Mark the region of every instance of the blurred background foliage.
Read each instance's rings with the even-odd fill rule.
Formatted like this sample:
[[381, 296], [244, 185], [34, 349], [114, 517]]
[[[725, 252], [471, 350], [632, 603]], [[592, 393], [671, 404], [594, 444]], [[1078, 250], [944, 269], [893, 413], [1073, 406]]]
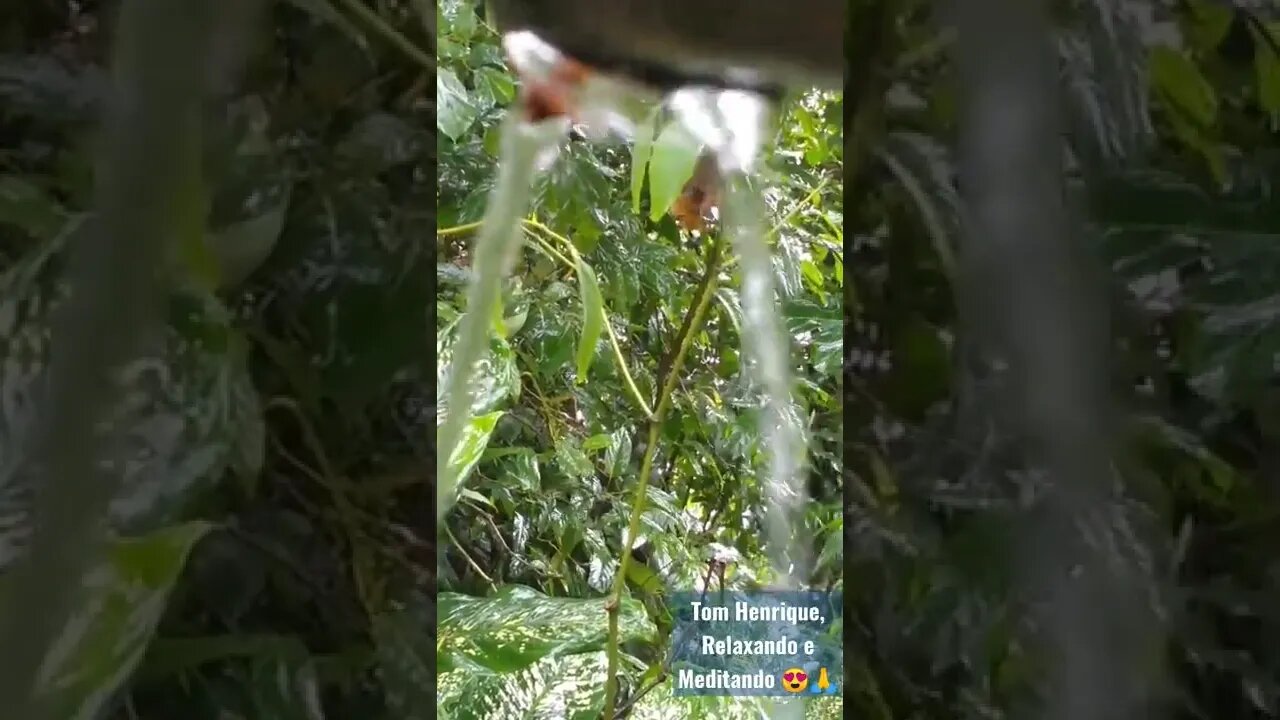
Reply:
[[[1121, 418], [1115, 467], [1123, 488], [1099, 514], [1119, 543], [1102, 550], [1117, 562], [1139, 567], [1168, 639], [1151, 668], [1161, 718], [1273, 718], [1280, 708], [1277, 596], [1277, 417], [1276, 251], [1280, 228], [1275, 182], [1280, 120], [1280, 28], [1273, 7], [1252, 3], [1075, 0], [1053, 3], [1067, 127], [1062, 150], [1072, 202], [1082, 220], [1074, 235], [1095, 249], [1109, 269], [1114, 393]], [[959, 219], [955, 179], [956, 79], [946, 51], [953, 39], [936, 28], [926, 3], [902, 2], [890, 41], [865, 54], [848, 46], [851, 63], [884, 80], [846, 120], [846, 127], [874, 126], [848, 163], [859, 169], [846, 228], [852, 234], [847, 281], [857, 295], [845, 340], [851, 366], [845, 389], [849, 471], [846, 640], [850, 649], [849, 703], [860, 716], [879, 718], [1020, 718], [1043, 688], [1040, 659], [1028, 647], [1027, 609], [1039, 600], [1016, 583], [1010, 555], [1020, 528], [1036, 511], [1035, 478], [1014, 446], [975, 410], [988, 390], [961, 365], [950, 279]]]
[[[127, 408], [130, 432], [118, 453], [128, 492], [112, 508], [122, 537], [85, 595], [85, 622], [68, 629], [56, 671], [68, 718], [424, 718], [433, 706], [450, 717], [591, 717], [601, 698], [605, 618], [598, 603], [617, 565], [644, 425], [618, 368], [619, 355], [649, 400], [707, 259], [707, 238], [693, 239], [653, 206], [654, 188], [679, 179], [642, 147], [567, 141], [553, 170], [537, 182], [526, 255], [504, 294], [506, 336], [493, 340], [463, 494], [436, 541], [432, 528], [432, 418], [468, 271], [468, 243], [494, 177], [497, 121], [516, 93], [490, 24], [473, 4], [290, 0], [270, 4], [245, 46], [246, 70], [209, 108], [204, 167], [209, 195], [205, 237], [183, 244], [187, 269], [154, 361], [136, 369], [145, 393]], [[764, 183], [778, 282], [813, 440], [806, 533], [814, 540], [814, 583], [846, 591], [846, 709], [876, 720], [1012, 717], [1037, 691], [1038, 666], [1019, 641], [1024, 604], [1009, 575], [1007, 552], [1030, 502], [1026, 472], [1010, 443], [964, 411], [983, 386], [959, 371], [951, 279], [960, 217], [952, 145], [957, 105], [949, 42], [923, 1], [886, 0], [870, 41], [847, 48], [857, 103], [814, 92], [785, 99]], [[1054, 4], [1069, 132], [1062, 147], [1085, 241], [1110, 263], [1116, 397], [1126, 420], [1116, 465], [1127, 484], [1113, 515], [1139, 541], [1113, 552], [1140, 558], [1168, 631], [1161, 695], [1173, 718], [1266, 718], [1280, 713], [1278, 505], [1280, 204], [1275, 195], [1280, 114], [1280, 19], [1262, 2], [1063, 0]], [[0, 10], [0, 565], [22, 550], [28, 533], [29, 491], [20, 472], [35, 391], [47, 358], [47, 317], [65, 295], [63, 249], [92, 207], [92, 149], [113, 21], [99, 4], [35, 0]], [[753, 391], [740, 374], [738, 283], [730, 268], [683, 372], [665, 426], [622, 626], [625, 704], [634, 717], [759, 717], [757, 703], [676, 701], [662, 685], [663, 589], [699, 582], [715, 544], [737, 551], [731, 587], [767, 585]], [[620, 352], [601, 334], [579, 383], [578, 347], [595, 323], [579, 295], [580, 268], [590, 267]], [[842, 712], [838, 703], [813, 704], [813, 717]], [[844, 221], [845, 160], [854, 205]]]

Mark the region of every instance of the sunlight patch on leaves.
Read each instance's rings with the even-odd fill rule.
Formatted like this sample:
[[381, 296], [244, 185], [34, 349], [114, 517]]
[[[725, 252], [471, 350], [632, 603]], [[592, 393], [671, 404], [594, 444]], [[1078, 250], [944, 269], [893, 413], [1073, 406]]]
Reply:
[[[605, 639], [604, 598], [571, 599], [550, 597], [528, 587], [513, 585], [501, 589], [491, 597], [485, 598], [442, 592], [438, 599], [438, 628], [437, 663], [442, 672], [458, 669], [487, 670], [495, 672], [513, 672], [523, 669], [544, 658], [600, 649]], [[619, 612], [620, 641], [649, 638], [654, 631], [639, 603], [629, 598], [624, 600]]]

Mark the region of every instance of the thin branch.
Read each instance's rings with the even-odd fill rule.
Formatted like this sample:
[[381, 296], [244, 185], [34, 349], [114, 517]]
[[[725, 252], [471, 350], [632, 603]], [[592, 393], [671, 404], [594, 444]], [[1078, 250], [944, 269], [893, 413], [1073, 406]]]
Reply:
[[640, 522], [646, 502], [648, 488], [663, 418], [673, 402], [674, 388], [680, 376], [685, 358], [713, 297], [720, 270], [722, 239], [717, 236], [709, 249], [704, 280], [695, 293], [695, 300], [689, 308], [688, 320], [674, 342], [677, 350], [668, 372], [663, 381], [656, 408], [649, 421], [647, 441], [638, 478], [627, 531], [611, 593], [606, 605], [608, 618], [606, 690], [603, 719], [613, 720], [618, 688], [617, 676], [619, 660], [619, 615], [633, 545], [640, 529]]

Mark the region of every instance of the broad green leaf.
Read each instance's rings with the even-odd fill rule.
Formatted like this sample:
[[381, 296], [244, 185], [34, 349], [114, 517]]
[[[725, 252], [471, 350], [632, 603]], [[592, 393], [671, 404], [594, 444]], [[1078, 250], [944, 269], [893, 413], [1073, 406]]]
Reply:
[[211, 527], [208, 523], [197, 522], [173, 526], [139, 538], [117, 541], [106, 563], [91, 572], [87, 581], [81, 609], [76, 620], [65, 629], [46, 658], [44, 689], [57, 709], [57, 717], [69, 720], [96, 720], [141, 660], [157, 624], [164, 612], [170, 591], [179, 576], [191, 548]]
[[236, 287], [249, 277], [270, 255], [284, 226], [288, 207], [289, 191], [286, 187], [280, 202], [265, 209], [261, 214], [235, 223], [212, 234], [210, 241], [212, 252], [217, 261], [219, 269], [218, 278], [223, 289]]
[[1179, 51], [1165, 46], [1157, 46], [1151, 49], [1148, 61], [1152, 84], [1174, 108], [1176, 112], [1182, 112], [1201, 129], [1211, 128], [1217, 120], [1218, 106], [1217, 93], [1192, 59]]
[[651, 157], [658, 112], [655, 108], [636, 128], [631, 157], [631, 182], [630, 186], [633, 212], [639, 215], [641, 206], [641, 199], [646, 173]]
[[565, 475], [574, 478], [581, 478], [590, 476], [594, 471], [594, 467], [584, 451], [573, 438], [560, 438], [555, 445], [555, 454], [558, 466]]
[[610, 434], [610, 442], [605, 451], [604, 462], [610, 477], [620, 477], [624, 476], [631, 462], [632, 448], [631, 434], [628, 428], [621, 428]]
[[594, 271], [591, 266], [575, 253], [580, 298], [582, 305], [582, 331], [578, 346], [576, 357], [577, 383], [582, 384], [587, 381], [590, 364], [594, 358], [598, 342], [604, 331], [604, 324], [607, 320], [605, 314], [603, 297]]
[[503, 410], [472, 417], [464, 428], [462, 435], [449, 460], [460, 488], [465, 481], [467, 476], [479, 461], [484, 452], [497, 421], [503, 416]]
[[588, 452], [596, 450], [608, 448], [614, 439], [609, 435], [603, 434], [599, 434], [590, 437], [583, 441], [582, 445], [582, 449]]
[[681, 193], [685, 184], [693, 174], [702, 146], [693, 135], [677, 121], [667, 125], [653, 144], [648, 171], [650, 195], [650, 220], [657, 221], [666, 213]]
[[436, 85], [436, 115], [437, 129], [452, 140], [457, 141], [471, 126], [478, 116], [478, 110], [472, 102], [465, 87], [454, 72], [447, 68], [441, 68], [437, 70]]
[[468, 668], [441, 673], [438, 678], [438, 710], [440, 718], [450, 720], [598, 720], [603, 708], [608, 657], [602, 651], [555, 657], [547, 657], [520, 671], [504, 673]]
[[[550, 597], [528, 587], [514, 585], [504, 587], [488, 598], [468, 596], [454, 593], [440, 593], [437, 602], [438, 633], [437, 660], [441, 672], [456, 670], [511, 672], [522, 670], [548, 657], [560, 657], [602, 649], [606, 634], [604, 598], [578, 599]], [[619, 610], [619, 641], [648, 638], [654, 631], [640, 604], [633, 599], [625, 598]]]
[[507, 486], [531, 493], [539, 492], [542, 488], [541, 468], [538, 456], [531, 448], [502, 448], [509, 452], [506, 457], [496, 460], [499, 469], [494, 473], [497, 480]]
[[642, 595], [656, 595], [662, 592], [664, 586], [661, 578], [654, 570], [644, 563], [629, 562], [627, 572], [628, 579]]
[[491, 106], [502, 106], [506, 105], [514, 100], [516, 92], [515, 84], [510, 75], [495, 68], [489, 67], [480, 67], [475, 74], [476, 93]]

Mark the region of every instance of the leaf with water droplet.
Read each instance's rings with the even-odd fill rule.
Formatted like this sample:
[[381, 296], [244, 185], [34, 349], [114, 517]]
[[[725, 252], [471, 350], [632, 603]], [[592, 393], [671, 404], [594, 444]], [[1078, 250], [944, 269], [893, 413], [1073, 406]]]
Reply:
[[575, 253], [576, 257], [580, 296], [583, 308], [583, 325], [576, 358], [577, 383], [581, 384], [586, 382], [590, 365], [606, 321], [601, 290], [596, 276], [591, 266]]
[[696, 138], [679, 123], [670, 123], [662, 132], [654, 143], [649, 163], [650, 217], [653, 221], [659, 220], [668, 210], [680, 195], [686, 182], [692, 175], [702, 148]]

